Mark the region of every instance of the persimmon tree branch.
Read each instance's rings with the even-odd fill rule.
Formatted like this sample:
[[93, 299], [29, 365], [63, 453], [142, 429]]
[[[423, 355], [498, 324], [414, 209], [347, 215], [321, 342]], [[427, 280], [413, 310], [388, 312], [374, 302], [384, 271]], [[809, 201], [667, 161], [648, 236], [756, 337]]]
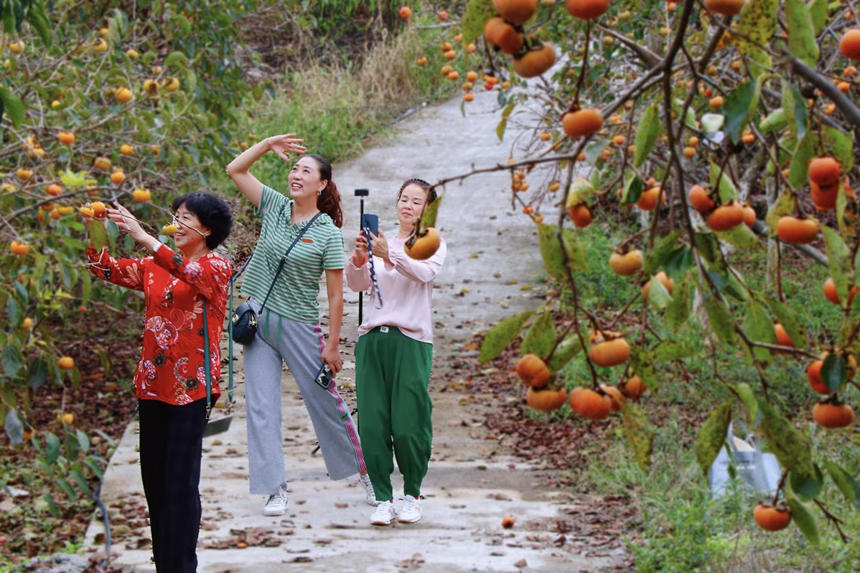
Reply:
[[629, 49], [641, 60], [645, 67], [650, 68], [656, 67], [660, 64], [661, 60], [659, 56], [645, 47], [641, 44], [631, 39], [612, 28], [603, 25], [598, 23], [598, 27], [603, 33], [612, 37]]
[[838, 88], [830, 79], [811, 68], [792, 54], [785, 52], [783, 55], [793, 71], [813, 85], [834, 102], [839, 110], [843, 113], [846, 119], [853, 124], [855, 132], [860, 133], [860, 110], [851, 99], [841, 92]]

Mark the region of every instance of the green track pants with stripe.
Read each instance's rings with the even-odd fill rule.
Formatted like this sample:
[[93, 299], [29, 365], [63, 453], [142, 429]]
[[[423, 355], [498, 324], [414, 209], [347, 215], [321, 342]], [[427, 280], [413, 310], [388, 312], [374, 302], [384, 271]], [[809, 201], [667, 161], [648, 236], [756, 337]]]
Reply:
[[427, 472], [432, 440], [432, 405], [428, 389], [432, 363], [432, 344], [415, 340], [404, 335], [397, 328], [381, 326], [360, 336], [355, 350], [356, 364], [356, 386], [361, 446], [377, 500], [391, 500], [393, 496], [390, 476], [393, 471], [392, 450], [404, 480], [404, 494], [419, 497], [423, 479]]

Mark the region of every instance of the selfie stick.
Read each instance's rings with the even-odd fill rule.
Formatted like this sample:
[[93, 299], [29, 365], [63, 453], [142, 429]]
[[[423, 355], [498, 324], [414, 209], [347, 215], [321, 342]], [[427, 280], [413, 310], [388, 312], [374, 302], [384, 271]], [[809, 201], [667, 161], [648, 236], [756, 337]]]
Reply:
[[[369, 189], [363, 188], [353, 190], [356, 197], [360, 197], [359, 231], [362, 232], [363, 230], [361, 226], [364, 212], [364, 197], [369, 196]], [[361, 324], [363, 312], [363, 293], [359, 291], [358, 300], [358, 323]]]

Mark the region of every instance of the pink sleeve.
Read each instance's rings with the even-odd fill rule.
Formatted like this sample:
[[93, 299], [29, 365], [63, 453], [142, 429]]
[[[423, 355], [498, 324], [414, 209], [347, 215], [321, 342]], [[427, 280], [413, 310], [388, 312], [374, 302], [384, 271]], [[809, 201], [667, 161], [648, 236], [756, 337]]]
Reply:
[[371, 282], [368, 262], [360, 267], [356, 267], [352, 261], [352, 257], [348, 257], [346, 262], [345, 269], [347, 284], [352, 291], [359, 292], [365, 291], [370, 288]]

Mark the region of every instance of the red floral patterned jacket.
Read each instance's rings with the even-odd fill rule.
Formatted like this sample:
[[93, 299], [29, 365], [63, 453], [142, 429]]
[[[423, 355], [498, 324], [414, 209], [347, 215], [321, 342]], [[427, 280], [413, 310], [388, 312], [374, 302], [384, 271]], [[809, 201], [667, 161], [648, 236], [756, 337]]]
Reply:
[[145, 295], [145, 324], [141, 356], [134, 377], [137, 398], [157, 400], [176, 405], [183, 405], [205, 398], [204, 340], [203, 333], [203, 301], [205, 297], [209, 333], [212, 386], [211, 393], [215, 400], [220, 394], [219, 386], [221, 357], [220, 344], [232, 270], [228, 262], [212, 252], [192, 263], [164, 245], [160, 245], [153, 256], [135, 259], [113, 259], [104, 247], [100, 252], [88, 247], [90, 271], [98, 277], [120, 286], [143, 291]]

